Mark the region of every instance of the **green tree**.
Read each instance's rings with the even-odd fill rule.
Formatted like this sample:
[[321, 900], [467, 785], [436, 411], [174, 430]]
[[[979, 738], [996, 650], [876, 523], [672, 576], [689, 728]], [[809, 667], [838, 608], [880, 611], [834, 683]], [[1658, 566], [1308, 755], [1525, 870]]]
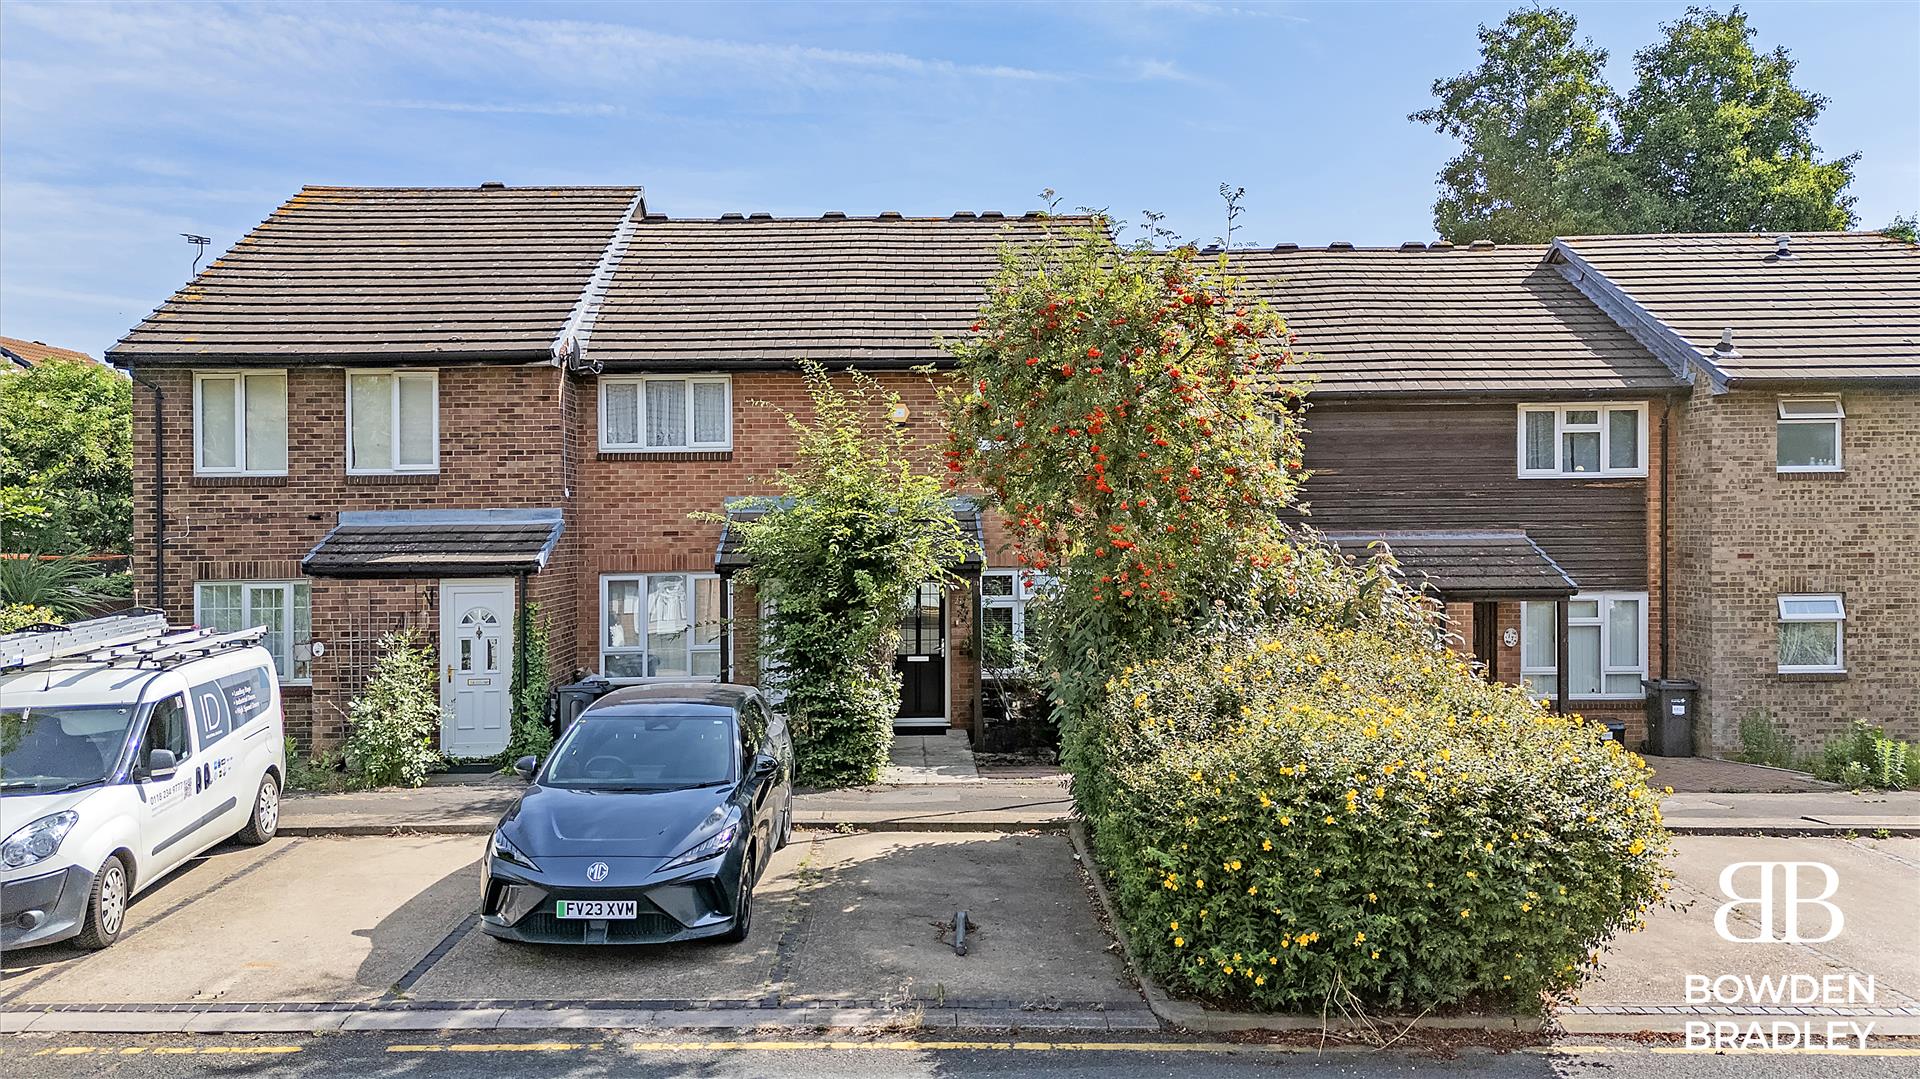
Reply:
[[1697, 7], [1662, 27], [1663, 39], [1634, 56], [1638, 82], [1619, 108], [1622, 155], [1640, 190], [1657, 195], [1655, 216], [1645, 231], [1843, 230], [1854, 225], [1853, 198], [1844, 195], [1859, 154], [1821, 162], [1810, 132], [1828, 99], [1793, 85], [1795, 64], [1784, 47], [1763, 54], [1754, 48], [1755, 31], [1737, 6], [1725, 15]]
[[785, 413], [797, 441], [797, 464], [773, 477], [778, 495], [752, 498], [731, 506], [748, 568], [742, 576], [773, 603], [760, 640], [770, 688], [780, 694], [795, 740], [797, 781], [808, 786], [841, 786], [874, 782], [884, 764], [900, 704], [900, 683], [893, 666], [900, 634], [902, 604], [913, 587], [928, 579], [946, 584], [973, 545], [956, 522], [940, 479], [915, 468], [923, 453], [902, 425], [872, 423], [900, 402], [870, 379], [855, 373], [844, 390], [818, 364], [806, 364], [805, 376], [812, 404], [811, 418]]
[[128, 379], [104, 365], [51, 359], [27, 371], [0, 379], [0, 494], [0, 529], [6, 534], [2, 546], [11, 551], [78, 552], [125, 552], [130, 550], [132, 519], [131, 387]]
[[1725, 15], [1697, 7], [1662, 28], [1661, 40], [1635, 54], [1636, 85], [1623, 99], [1604, 80], [1605, 52], [1577, 35], [1574, 16], [1557, 8], [1529, 8], [1512, 12], [1498, 27], [1480, 29], [1481, 62], [1478, 68], [1432, 84], [1438, 103], [1409, 117], [1462, 141], [1462, 151], [1442, 168], [1434, 211], [1435, 229], [1448, 241], [1542, 242], [1556, 235], [1690, 231], [1841, 230], [1855, 223], [1846, 189], [1859, 155], [1821, 162], [1810, 132], [1827, 99], [1793, 85], [1794, 63], [1784, 48], [1758, 53], [1747, 17], [1737, 6]]
[[1610, 118], [1616, 98], [1601, 74], [1608, 54], [1588, 40], [1577, 39], [1575, 18], [1553, 7], [1514, 11], [1498, 27], [1479, 27], [1482, 63], [1473, 70], [1432, 83], [1438, 104], [1409, 117], [1463, 142], [1462, 151], [1445, 165], [1439, 179], [1441, 194], [1434, 207], [1435, 229], [1448, 241], [1541, 242], [1554, 236], [1603, 231], [1612, 219], [1607, 203], [1625, 178], [1613, 152], [1614, 132]]

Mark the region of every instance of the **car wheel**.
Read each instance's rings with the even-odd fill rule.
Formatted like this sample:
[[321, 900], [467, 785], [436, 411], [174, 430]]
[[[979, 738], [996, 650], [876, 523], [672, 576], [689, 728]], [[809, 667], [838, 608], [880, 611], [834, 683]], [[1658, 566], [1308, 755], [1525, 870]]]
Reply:
[[237, 833], [236, 838], [242, 843], [249, 845], [261, 845], [272, 839], [276, 833], [280, 806], [280, 786], [274, 775], [270, 772], [264, 774], [247, 824]]
[[792, 832], [794, 810], [792, 793], [789, 791], [781, 818], [779, 832], [775, 846], [776, 850], [783, 849], [789, 844]]
[[751, 931], [754, 877], [751, 850], [743, 861], [736, 903], [736, 912], [732, 924], [720, 939], [728, 943], [738, 943], [746, 941]]
[[88, 950], [103, 949], [113, 944], [122, 933], [130, 891], [127, 867], [121, 856], [116, 854], [108, 857], [95, 875], [90, 892], [81, 931], [73, 942], [79, 947]]

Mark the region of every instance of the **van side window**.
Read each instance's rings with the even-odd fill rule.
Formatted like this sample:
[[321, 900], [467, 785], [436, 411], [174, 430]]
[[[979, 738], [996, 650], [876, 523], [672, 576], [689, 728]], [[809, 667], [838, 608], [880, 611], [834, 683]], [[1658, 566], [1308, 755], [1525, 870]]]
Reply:
[[189, 755], [188, 723], [184, 698], [180, 694], [158, 701], [151, 710], [141, 751], [143, 759], [152, 749], [166, 749], [172, 752], [177, 760], [185, 760]]

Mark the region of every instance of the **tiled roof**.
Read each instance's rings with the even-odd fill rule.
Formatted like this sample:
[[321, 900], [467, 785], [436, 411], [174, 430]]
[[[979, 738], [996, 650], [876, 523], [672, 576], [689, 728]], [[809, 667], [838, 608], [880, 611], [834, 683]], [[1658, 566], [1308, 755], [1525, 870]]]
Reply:
[[[831, 366], [908, 367], [947, 359], [936, 340], [963, 336], [981, 308], [985, 284], [998, 267], [998, 248], [1007, 240], [1038, 239], [1047, 225], [1036, 216], [967, 215], [946, 218], [739, 217], [717, 220], [672, 220], [652, 215], [636, 228], [591, 333], [589, 356], [610, 366], [667, 370], [788, 365], [806, 357]], [[1052, 227], [1061, 228], [1078, 220], [1053, 218]]]
[[48, 345], [42, 342], [0, 336], [0, 360], [4, 360], [4, 368], [29, 368], [51, 359], [56, 359], [74, 362], [95, 363], [94, 358], [84, 352]]
[[1377, 542], [1385, 545], [1398, 562], [1407, 582], [1417, 588], [1426, 585], [1443, 600], [1454, 601], [1558, 597], [1576, 594], [1578, 586], [1523, 530], [1474, 532], [1417, 531], [1367, 534], [1335, 533], [1326, 534], [1350, 559], [1363, 560], [1371, 556], [1371, 545]]
[[1317, 396], [1476, 394], [1495, 396], [1568, 395], [1624, 396], [1664, 390], [1679, 385], [1671, 370], [1544, 261], [1546, 246], [1463, 248], [1411, 245], [1403, 249], [1296, 249], [1288, 245], [1269, 251], [1234, 251], [1233, 268], [1264, 296], [1295, 332], [1304, 372], [1317, 377]]
[[635, 187], [392, 189], [307, 186], [108, 350], [113, 362], [352, 362], [537, 359], [547, 355], [576, 308], [619, 226], [639, 204]]
[[[1562, 239], [1555, 246], [1573, 257], [1563, 270], [1577, 282], [1588, 269], [1707, 361], [1724, 380], [1845, 381], [1920, 380], [1920, 247], [1873, 233], [1795, 233], [1788, 236], [1790, 258], [1778, 258], [1776, 233], [1578, 237]], [[1715, 351], [1724, 331], [1731, 329], [1733, 352]]]
[[[746, 568], [750, 563], [745, 553], [739, 532], [732, 527], [733, 522], [756, 519], [767, 512], [765, 502], [746, 498], [728, 498], [726, 502], [727, 523], [723, 525], [715, 555], [715, 569], [719, 572], [730, 572]], [[983, 564], [984, 546], [983, 516], [979, 501], [966, 497], [948, 498], [948, 504], [961, 531], [971, 539], [968, 556], [961, 565], [966, 568], [978, 568]], [[783, 498], [770, 500], [777, 504], [787, 504]]]
[[449, 576], [537, 572], [545, 566], [563, 529], [560, 509], [543, 510], [399, 511], [341, 512], [339, 523], [302, 561], [302, 571], [312, 576], [354, 578], [401, 576]]

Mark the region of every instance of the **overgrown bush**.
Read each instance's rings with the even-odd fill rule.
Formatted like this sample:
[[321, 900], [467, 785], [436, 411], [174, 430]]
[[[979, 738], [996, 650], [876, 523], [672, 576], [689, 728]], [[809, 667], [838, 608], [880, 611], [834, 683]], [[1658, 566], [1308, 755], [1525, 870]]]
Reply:
[[345, 753], [348, 770], [356, 785], [369, 787], [390, 786], [418, 787], [445, 762], [435, 746], [441, 722], [435, 653], [417, 631], [410, 629], [384, 635], [379, 642], [381, 654], [360, 694], [350, 703]]
[[1887, 736], [1882, 728], [1857, 719], [1847, 732], [1828, 741], [1809, 763], [1809, 768], [1816, 777], [1853, 788], [1874, 787], [1891, 790], [1920, 788], [1920, 752], [1910, 743]]
[[514, 694], [515, 710], [511, 725], [509, 743], [495, 759], [503, 771], [511, 771], [515, 762], [524, 757], [544, 758], [550, 751], [556, 735], [548, 714], [548, 700], [551, 689], [548, 620], [540, 615], [538, 604], [529, 603], [523, 608], [519, 641], [519, 685]]
[[1793, 741], [1782, 726], [1774, 721], [1768, 712], [1761, 710], [1753, 713], [1741, 722], [1740, 731], [1742, 747], [1736, 758], [1739, 762], [1789, 769], [1800, 767], [1799, 755]]
[[1337, 629], [1293, 618], [1251, 638], [1227, 637], [1118, 674], [1110, 687], [1106, 719], [1111, 785], [1094, 833], [1098, 858], [1116, 883], [1120, 910], [1145, 968], [1174, 989], [1225, 1003], [1318, 1012], [1326, 1007], [1538, 1006], [1541, 993], [1572, 989], [1594, 965], [1597, 949], [1666, 896], [1668, 842], [1644, 763], [1577, 717], [1555, 717], [1514, 686], [1486, 683], [1457, 655], [1375, 629]]
[[6, 602], [0, 604], [0, 634], [17, 632], [36, 625], [46, 624], [59, 625], [64, 621], [49, 607], [34, 604]]
[[900, 704], [900, 683], [893, 666], [900, 633], [902, 604], [912, 588], [927, 580], [946, 585], [973, 544], [960, 529], [939, 479], [915, 469], [920, 453], [903, 425], [875, 424], [900, 403], [866, 376], [850, 374], [843, 390], [817, 365], [804, 365], [813, 416], [785, 416], [797, 440], [797, 465], [773, 477], [780, 496], [744, 500], [730, 507], [748, 565], [743, 577], [771, 601], [771, 615], [763, 622], [761, 648], [769, 688], [779, 694], [794, 735], [797, 782], [806, 786], [834, 787], [874, 782], [885, 762]]

